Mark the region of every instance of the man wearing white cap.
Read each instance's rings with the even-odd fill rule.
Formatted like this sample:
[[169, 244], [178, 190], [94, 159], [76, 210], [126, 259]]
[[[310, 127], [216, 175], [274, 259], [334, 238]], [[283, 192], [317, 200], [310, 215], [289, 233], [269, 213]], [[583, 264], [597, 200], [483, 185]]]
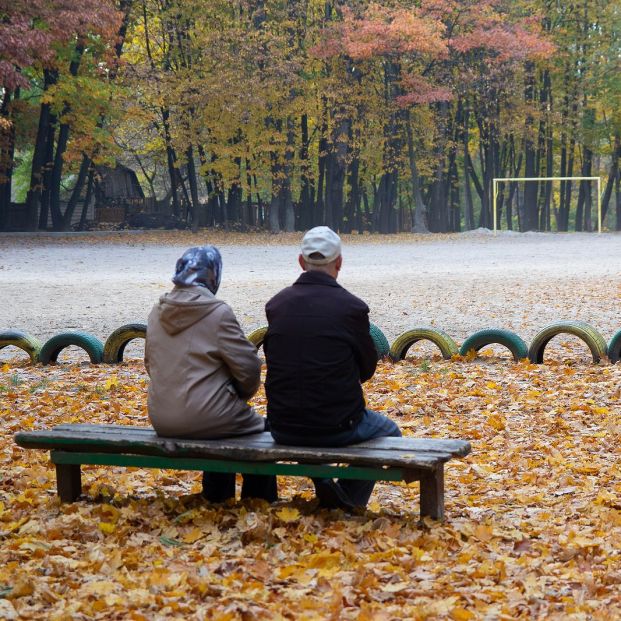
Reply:
[[[338, 235], [325, 225], [309, 230], [303, 238], [299, 263], [304, 272], [293, 285], [284, 289], [270, 300], [266, 306], [268, 329], [264, 342], [264, 349], [267, 365], [266, 392], [268, 404], [267, 411], [271, 432], [276, 442], [283, 444], [325, 447], [353, 444], [377, 437], [401, 435], [397, 425], [387, 418], [366, 408], [361, 384], [373, 376], [377, 362], [377, 353], [369, 332], [369, 307], [338, 284], [336, 280], [342, 265], [341, 241]], [[314, 479], [316, 492], [322, 507], [349, 509], [366, 506], [374, 485], [373, 481]]]

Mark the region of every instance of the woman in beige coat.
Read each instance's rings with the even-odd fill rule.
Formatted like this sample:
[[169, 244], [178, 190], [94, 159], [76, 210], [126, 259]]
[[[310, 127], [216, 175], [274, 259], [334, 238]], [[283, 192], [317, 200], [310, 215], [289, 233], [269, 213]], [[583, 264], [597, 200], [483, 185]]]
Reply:
[[[145, 351], [145, 363], [150, 379], [148, 394], [148, 413], [153, 427], [160, 436], [210, 439], [261, 432], [265, 429], [265, 421], [247, 402], [259, 388], [261, 363], [254, 346], [246, 339], [230, 307], [215, 297], [221, 278], [222, 262], [219, 250], [212, 245], [189, 249], [177, 262], [172, 291], [162, 296], [149, 315]], [[221, 502], [235, 495], [235, 475], [227, 473], [203, 473], [203, 494], [212, 502]], [[277, 500], [275, 476], [244, 475], [242, 497], [262, 497], [269, 501]]]

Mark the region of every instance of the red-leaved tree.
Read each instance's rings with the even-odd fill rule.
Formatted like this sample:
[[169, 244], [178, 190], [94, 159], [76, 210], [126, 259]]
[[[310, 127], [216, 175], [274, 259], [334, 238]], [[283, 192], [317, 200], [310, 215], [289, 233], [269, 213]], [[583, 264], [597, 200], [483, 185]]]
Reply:
[[[102, 65], [110, 58], [119, 27], [121, 16], [112, 0], [82, 0], [78, 2], [70, 0], [0, 0], [0, 115], [0, 230], [5, 226], [11, 194], [11, 182], [15, 144], [15, 130], [13, 116], [14, 103], [19, 99], [22, 90], [42, 87], [44, 91], [58, 80], [60, 74], [68, 70], [73, 76], [78, 74], [82, 55], [92, 47], [98, 47]], [[62, 124], [51, 112], [49, 102], [41, 105], [39, 126], [34, 147], [31, 193], [41, 198], [44, 166], [57, 169], [53, 172], [60, 178], [62, 172], [62, 158], [68, 136], [63, 136]], [[64, 59], [70, 57], [69, 67]], [[38, 208], [40, 200], [34, 203]]]

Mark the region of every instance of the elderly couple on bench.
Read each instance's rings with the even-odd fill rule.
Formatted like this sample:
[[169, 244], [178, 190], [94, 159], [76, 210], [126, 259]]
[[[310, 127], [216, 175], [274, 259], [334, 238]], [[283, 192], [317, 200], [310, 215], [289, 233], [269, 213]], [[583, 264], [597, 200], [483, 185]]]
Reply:
[[[150, 377], [148, 401], [149, 418], [159, 436], [210, 439], [250, 434], [269, 429], [276, 443], [295, 446], [338, 447], [386, 436], [402, 436], [395, 422], [366, 408], [361, 384], [374, 375], [378, 356], [369, 332], [368, 306], [336, 282], [342, 265], [341, 240], [333, 230], [321, 225], [305, 233], [298, 260], [303, 272], [296, 282], [273, 297], [266, 305], [268, 328], [263, 345], [267, 366], [267, 420], [257, 414], [247, 402], [259, 388], [261, 361], [254, 346], [246, 339], [229, 305], [215, 297], [221, 281], [222, 259], [215, 246], [192, 247], [177, 261], [172, 291], [162, 296], [149, 315], [144, 363]], [[367, 505], [375, 481], [313, 479], [320, 506], [350, 511]], [[235, 496], [235, 474], [207, 472], [203, 473], [203, 495], [212, 502], [222, 502]], [[241, 496], [262, 498], [270, 502], [277, 500], [276, 476], [244, 474]]]

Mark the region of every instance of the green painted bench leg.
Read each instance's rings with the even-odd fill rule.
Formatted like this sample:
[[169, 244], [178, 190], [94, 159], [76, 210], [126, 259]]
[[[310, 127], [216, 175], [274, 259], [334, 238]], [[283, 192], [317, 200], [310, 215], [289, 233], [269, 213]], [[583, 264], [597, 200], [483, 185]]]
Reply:
[[420, 495], [421, 517], [427, 516], [440, 521], [444, 519], [444, 475], [443, 464], [440, 464], [436, 469], [422, 473], [420, 480]]
[[82, 493], [81, 478], [81, 469], [80, 465], [68, 464], [56, 464], [57, 490], [61, 502], [72, 502], [78, 499]]

